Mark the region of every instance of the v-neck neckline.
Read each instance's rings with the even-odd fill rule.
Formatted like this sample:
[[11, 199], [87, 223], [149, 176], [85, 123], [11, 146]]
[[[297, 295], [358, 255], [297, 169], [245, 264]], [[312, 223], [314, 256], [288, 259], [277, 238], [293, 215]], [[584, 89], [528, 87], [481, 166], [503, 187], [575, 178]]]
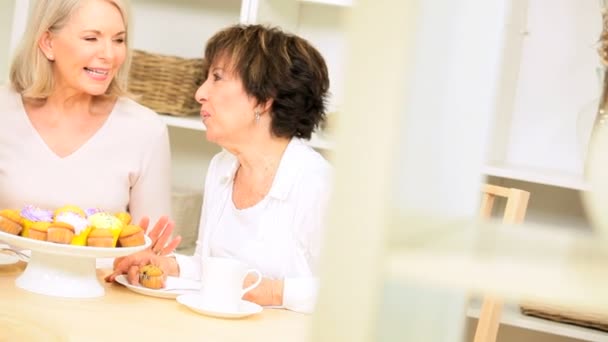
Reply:
[[17, 93], [17, 101], [18, 105], [26, 124], [42, 146], [54, 159], [64, 161], [73, 158], [84, 150], [93, 142], [98, 139], [97, 137], [101, 135], [111, 121], [115, 111], [121, 100], [120, 98], [117, 98], [112, 107], [112, 109], [103, 123], [95, 132], [71, 153], [62, 157], [53, 150], [44, 139], [34, 125], [27, 112], [25, 106], [23, 99], [19, 93]]

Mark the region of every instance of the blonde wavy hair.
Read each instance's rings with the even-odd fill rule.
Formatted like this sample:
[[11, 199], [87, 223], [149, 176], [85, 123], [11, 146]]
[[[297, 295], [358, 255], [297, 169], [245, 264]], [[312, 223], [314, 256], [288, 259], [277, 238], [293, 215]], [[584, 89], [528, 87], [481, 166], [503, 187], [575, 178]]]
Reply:
[[[52, 62], [48, 60], [39, 47], [38, 42], [45, 32], [56, 32], [62, 29], [68, 22], [72, 14], [86, 2], [92, 0], [36, 0], [31, 3], [27, 25], [23, 38], [14, 55], [10, 69], [10, 83], [13, 89], [22, 95], [25, 99], [36, 100], [45, 100], [53, 93], [55, 86], [53, 77]], [[110, 84], [105, 94], [108, 97], [128, 95], [127, 88], [128, 77], [131, 60], [131, 52], [129, 38], [129, 10], [126, 0], [105, 0], [115, 6], [121, 14], [127, 35], [125, 39], [127, 49], [125, 61]]]

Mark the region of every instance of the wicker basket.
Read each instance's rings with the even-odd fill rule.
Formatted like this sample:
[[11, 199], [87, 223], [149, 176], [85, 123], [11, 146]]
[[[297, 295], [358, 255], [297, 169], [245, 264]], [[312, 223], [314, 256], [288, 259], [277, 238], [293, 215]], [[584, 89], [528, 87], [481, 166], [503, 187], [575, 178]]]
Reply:
[[584, 311], [564, 306], [551, 304], [551, 305], [538, 302], [523, 302], [520, 307], [522, 313], [528, 315], [542, 318], [563, 323], [567, 323], [600, 330], [608, 331], [608, 315], [604, 313], [590, 311], [588, 310]]
[[189, 59], [150, 53], [139, 50], [133, 50], [133, 58], [129, 78], [129, 91], [136, 96], [135, 100], [141, 104], [159, 113], [181, 116], [197, 114], [200, 110], [200, 105], [194, 100], [194, 94], [203, 81], [203, 58]]
[[174, 235], [181, 235], [182, 241], [178, 247], [178, 251], [190, 253], [194, 249], [198, 234], [199, 223], [202, 203], [202, 191], [185, 189], [173, 189], [172, 194], [172, 209], [175, 226]]

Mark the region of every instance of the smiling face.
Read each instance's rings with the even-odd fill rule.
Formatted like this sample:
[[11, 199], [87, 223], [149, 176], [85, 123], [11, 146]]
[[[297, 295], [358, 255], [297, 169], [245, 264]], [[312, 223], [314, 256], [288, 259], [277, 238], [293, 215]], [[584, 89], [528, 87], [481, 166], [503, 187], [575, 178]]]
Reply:
[[115, 5], [106, 0], [91, 0], [83, 3], [83, 5], [74, 12], [65, 26], [56, 31], [45, 33], [38, 44], [48, 59], [54, 60], [53, 67], [54, 78], [57, 90], [64, 90], [96, 96], [104, 94], [121, 66], [125, 60], [127, 51], [125, 26], [121, 13]]
[[201, 105], [201, 117], [207, 128], [206, 135], [208, 140], [224, 147], [229, 147], [238, 145], [242, 142], [247, 140], [256, 124], [254, 112], [258, 110], [256, 106], [257, 101], [246, 93], [242, 81], [232, 70], [229, 63], [224, 58], [211, 65], [206, 79], [197, 91], [195, 97]]

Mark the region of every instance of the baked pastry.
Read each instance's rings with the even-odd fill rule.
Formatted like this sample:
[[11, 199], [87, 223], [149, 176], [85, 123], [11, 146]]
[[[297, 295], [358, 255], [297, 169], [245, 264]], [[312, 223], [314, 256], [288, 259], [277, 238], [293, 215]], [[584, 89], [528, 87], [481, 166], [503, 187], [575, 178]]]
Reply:
[[52, 222], [53, 218], [53, 212], [49, 210], [42, 209], [38, 207], [31, 205], [27, 205], [20, 211], [20, 215], [22, 219], [23, 231], [22, 229], [21, 235], [25, 237], [29, 237], [29, 230], [33, 223], [38, 222]]
[[70, 213], [75, 214], [81, 217], [86, 217], [85, 211], [79, 207], [74, 205], [66, 205], [59, 208], [54, 211], [54, 216], [55, 218], [60, 215], [64, 213]]
[[123, 225], [129, 225], [131, 222], [132, 218], [130, 214], [126, 212], [120, 212], [114, 215], [125, 224]]
[[106, 213], [97, 213], [92, 215], [88, 218], [89, 224], [93, 227], [93, 231], [97, 229], [105, 229], [110, 230], [113, 238], [112, 247], [116, 246], [117, 241], [119, 237], [121, 231], [124, 226], [123, 222], [113, 215]]
[[139, 269], [139, 282], [141, 286], [152, 289], [160, 289], [165, 287], [166, 276], [160, 267], [150, 264], [144, 266]]
[[63, 212], [56, 216], [55, 217], [55, 222], [59, 222], [71, 225], [74, 231], [74, 236], [70, 243], [73, 245], [85, 246], [86, 244], [88, 235], [91, 229], [90, 229], [88, 220], [76, 213], [70, 212]]
[[65, 244], [70, 244], [75, 234], [75, 230], [73, 226], [67, 223], [61, 222], [54, 222], [49, 225], [47, 236], [47, 241], [56, 243]]
[[87, 246], [98, 247], [114, 247], [113, 236], [111, 229], [99, 228], [93, 228], [88, 235], [87, 240]]
[[2, 231], [14, 235], [19, 235], [23, 229], [22, 222], [19, 212], [20, 211], [8, 209], [0, 210], [0, 231]]
[[35, 239], [36, 240], [47, 241], [48, 231], [49, 225], [50, 227], [51, 222], [41, 221], [39, 222], [33, 222], [29, 228], [29, 238]]
[[118, 244], [122, 247], [130, 247], [143, 245], [145, 244], [144, 231], [142, 228], [136, 225], [127, 225], [122, 229], [118, 240]]

